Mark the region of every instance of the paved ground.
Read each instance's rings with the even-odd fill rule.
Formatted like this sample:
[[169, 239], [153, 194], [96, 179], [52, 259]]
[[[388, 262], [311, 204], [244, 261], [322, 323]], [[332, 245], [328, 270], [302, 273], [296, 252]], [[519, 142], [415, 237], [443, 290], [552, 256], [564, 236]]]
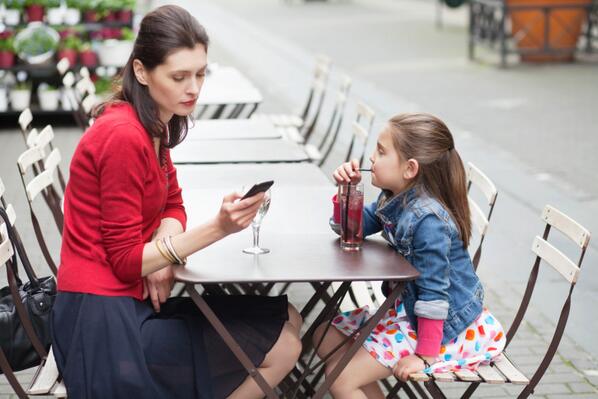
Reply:
[[[593, 177], [598, 165], [597, 113], [592, 111], [597, 102], [598, 64], [589, 62], [549, 67], [515, 66], [506, 70], [497, 69], [491, 54], [485, 53], [483, 62], [469, 63], [465, 56], [465, 14], [461, 11], [446, 13], [444, 30], [435, 30], [433, 22], [434, 10], [432, 2], [420, 0], [363, 0], [301, 3], [272, 0], [221, 0], [209, 2], [178, 1], [206, 25], [213, 40], [209, 59], [239, 67], [260, 87], [266, 98], [261, 111], [298, 110], [304, 100], [315, 53], [326, 53], [334, 59], [332, 82], [335, 86], [342, 71], [355, 78], [347, 113], [349, 118], [356, 99], [366, 100], [378, 113], [376, 129], [390, 116], [402, 111], [423, 110], [434, 113], [445, 119], [454, 133], [463, 159], [475, 162], [496, 182], [500, 192], [496, 210], [484, 249], [480, 273], [487, 288], [487, 305], [507, 326], [513, 317], [533, 260], [530, 250], [532, 238], [541, 233], [542, 225], [538, 217], [545, 203], [550, 203], [570, 214], [594, 232], [598, 232], [598, 181]], [[598, 242], [594, 239], [573, 298], [573, 306], [567, 330], [559, 351], [536, 392], [537, 398], [598, 397], [598, 339], [598, 321], [591, 316], [598, 299], [598, 273], [596, 269]], [[511, 348], [513, 360], [530, 374], [546, 349], [566, 289], [551, 270], [543, 270], [535, 297], [527, 318]], [[0, 165], [10, 201], [16, 204], [25, 204], [14, 161], [24, 146], [16, 131], [2, 131], [0, 135]], [[67, 164], [80, 133], [74, 129], [59, 129], [56, 140]], [[41, 255], [36, 249], [24, 206], [18, 206], [19, 228], [26, 238], [38, 264], [43, 265]], [[493, 386], [478, 390], [478, 397], [514, 397], [518, 391], [512, 387]], [[347, 137], [341, 137], [338, 148], [323, 169], [328, 173], [341, 160], [347, 144]], [[291, 294], [297, 303], [305, 300], [309, 290], [297, 286]], [[6, 381], [0, 377], [0, 399], [11, 397]], [[459, 390], [451, 388], [449, 397], [458, 397]], [[31, 372], [22, 372], [21, 379], [28, 380]], [[56, 238], [51, 246], [57, 251], [59, 242]], [[370, 187], [367, 195], [373, 198], [374, 190]], [[48, 234], [55, 234], [48, 223]]]

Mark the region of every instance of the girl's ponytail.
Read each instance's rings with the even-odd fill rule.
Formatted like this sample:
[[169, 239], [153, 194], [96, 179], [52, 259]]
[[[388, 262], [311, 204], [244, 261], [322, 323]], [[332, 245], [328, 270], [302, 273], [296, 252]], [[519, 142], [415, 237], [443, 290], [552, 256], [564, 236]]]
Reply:
[[464, 246], [468, 247], [471, 236], [471, 220], [467, 192], [465, 170], [461, 159], [454, 147], [453, 137], [446, 125], [439, 119], [431, 115], [422, 113], [415, 113], [411, 114], [403, 114], [393, 117], [389, 122], [394, 145], [402, 160], [414, 159], [418, 161], [419, 169], [414, 185], [439, 201], [451, 215], [460, 233]]

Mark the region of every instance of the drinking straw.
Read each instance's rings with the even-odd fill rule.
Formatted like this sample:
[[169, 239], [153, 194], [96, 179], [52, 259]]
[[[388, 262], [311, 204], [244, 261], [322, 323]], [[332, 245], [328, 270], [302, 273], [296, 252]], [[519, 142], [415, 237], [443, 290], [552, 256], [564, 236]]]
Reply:
[[365, 168], [359, 168], [358, 170], [360, 171], [371, 172], [371, 169]]
[[351, 188], [351, 183], [349, 182], [347, 186], [347, 190], [345, 203], [344, 216], [345, 216], [343, 225], [345, 234], [345, 238], [347, 236], [348, 220], [349, 207], [349, 203]]

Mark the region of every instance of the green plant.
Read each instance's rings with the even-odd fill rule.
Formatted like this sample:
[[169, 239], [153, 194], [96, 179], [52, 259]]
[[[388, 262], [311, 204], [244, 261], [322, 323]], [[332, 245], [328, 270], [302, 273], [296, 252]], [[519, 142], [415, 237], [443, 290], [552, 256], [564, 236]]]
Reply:
[[121, 9], [128, 10], [134, 10], [136, 7], [136, 0], [121, 0], [122, 6], [121, 4]]
[[44, 84], [40, 84], [40, 85], [38, 88], [39, 91], [46, 92], [53, 91], [57, 91], [58, 89], [56, 86], [47, 84], [48, 83], [42, 83]]
[[5, 7], [8, 9], [12, 9], [23, 10], [25, 6], [25, 0], [4, 0]]
[[45, 6], [48, 0], [25, 0], [25, 6], [28, 7], [34, 5], [38, 5]]
[[121, 29], [121, 40], [130, 41], [134, 41], [135, 39], [135, 34], [130, 28], [126, 28], [126, 27]]
[[0, 51], [14, 53], [14, 38], [12, 37], [6, 37], [8, 38], [1, 39], [0, 42]]
[[45, 0], [45, 4], [46, 8], [56, 8], [60, 7], [60, 0]]
[[32, 33], [26, 37], [20, 40], [15, 41], [15, 50], [17, 53], [32, 56], [44, 54], [56, 49], [56, 43], [54, 38], [47, 32], [43, 29], [36, 29]]
[[102, 78], [99, 78], [94, 82], [96, 94], [101, 95], [99, 94], [104, 94], [110, 92], [112, 88], [112, 81], [110, 78], [104, 77], [100, 77]]
[[66, 37], [60, 42], [59, 47], [62, 50], [71, 49], [77, 51], [79, 51], [81, 47], [82, 43], [80, 38], [74, 35], [71, 35]]
[[31, 82], [27, 81], [22, 81], [24, 82], [17, 82], [14, 87], [13, 90], [31, 90]]

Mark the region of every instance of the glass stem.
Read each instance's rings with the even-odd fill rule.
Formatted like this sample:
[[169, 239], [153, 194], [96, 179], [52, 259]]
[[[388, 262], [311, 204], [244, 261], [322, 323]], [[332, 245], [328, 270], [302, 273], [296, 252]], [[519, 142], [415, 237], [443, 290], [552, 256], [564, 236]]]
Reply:
[[253, 247], [255, 248], [259, 248], [259, 236], [260, 224], [252, 224], [253, 236]]

